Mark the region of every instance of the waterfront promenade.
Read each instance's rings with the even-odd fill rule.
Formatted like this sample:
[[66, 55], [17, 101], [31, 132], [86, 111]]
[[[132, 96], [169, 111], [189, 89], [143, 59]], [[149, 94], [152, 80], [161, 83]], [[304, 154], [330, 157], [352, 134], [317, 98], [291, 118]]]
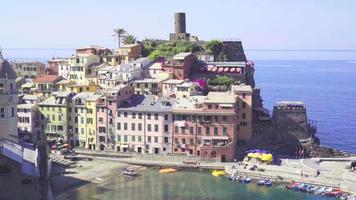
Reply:
[[[197, 157], [189, 157], [181, 155], [172, 155], [132, 154], [113, 152], [108, 152], [81, 150], [75, 150], [79, 155], [93, 157], [96, 159], [112, 161], [117, 161], [133, 165], [167, 167], [171, 167], [203, 169], [225, 169], [230, 174], [237, 173], [237, 174], [249, 176], [256, 179], [265, 178], [269, 178], [277, 181], [286, 183], [294, 181], [339, 188], [352, 193], [356, 193], [356, 172], [351, 172], [345, 169], [346, 164], [353, 160], [356, 160], [356, 157], [344, 158], [320, 158], [298, 159], [282, 159], [282, 162], [280, 166], [274, 165], [269, 165], [253, 163], [245, 163], [240, 165], [232, 162], [218, 162], [202, 161]], [[199, 161], [199, 165], [189, 164], [183, 164], [185, 160], [194, 161]], [[256, 170], [249, 170], [249, 167], [255, 164], [258, 166]], [[258, 168], [263, 169], [263, 171], [258, 170]], [[318, 176], [317, 171], [321, 172]]]

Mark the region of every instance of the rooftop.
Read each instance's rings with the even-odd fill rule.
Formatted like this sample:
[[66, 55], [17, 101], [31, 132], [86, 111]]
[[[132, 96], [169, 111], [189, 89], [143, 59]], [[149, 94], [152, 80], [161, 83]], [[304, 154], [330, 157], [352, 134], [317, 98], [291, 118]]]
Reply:
[[135, 64], [137, 63], [141, 63], [146, 61], [150, 61], [151, 60], [147, 57], [142, 57], [137, 59], [131, 62]]
[[164, 80], [163, 84], [181, 84], [185, 81], [184, 80], [174, 79], [170, 79], [165, 81]]
[[304, 102], [300, 101], [279, 101], [281, 102], [277, 102], [276, 105], [277, 106], [304, 106]]
[[206, 62], [207, 65], [213, 65], [217, 67], [245, 67], [246, 65], [246, 63], [244, 62]]
[[236, 99], [234, 95], [233, 95], [229, 92], [209, 92], [207, 96], [206, 103], [217, 103], [234, 104], [236, 101]]
[[42, 75], [38, 77], [33, 81], [36, 83], [56, 83], [58, 81], [62, 80], [62, 77], [55, 75]]
[[162, 81], [163, 80], [159, 79], [145, 78], [147, 79], [141, 79], [133, 81], [136, 83], [158, 83]]
[[52, 92], [52, 95], [58, 97], [65, 97], [69, 96], [72, 92], [68, 91], [59, 91], [55, 92]]
[[17, 109], [31, 109], [37, 105], [35, 104], [30, 104], [24, 103], [26, 104], [19, 104], [17, 105]]
[[122, 104], [118, 110], [123, 111], [128, 111], [147, 112], [167, 112], [171, 111], [173, 106], [175, 103], [175, 99], [170, 98], [166, 97], [159, 97], [152, 95], [134, 95], [128, 100], [127, 104]]
[[151, 69], [158, 69], [158, 70], [162, 69], [162, 63], [156, 63], [158, 62], [154, 63], [148, 68]]
[[231, 91], [237, 93], [242, 93], [253, 92], [252, 87], [249, 85], [232, 85], [231, 87]]
[[191, 52], [181, 52], [183, 53], [179, 53], [174, 56], [173, 55], [173, 60], [184, 60], [185, 58], [186, 57], [192, 54]]
[[140, 44], [128, 44], [124, 45], [121, 47], [119, 48], [130, 48], [138, 46], [140, 46]]

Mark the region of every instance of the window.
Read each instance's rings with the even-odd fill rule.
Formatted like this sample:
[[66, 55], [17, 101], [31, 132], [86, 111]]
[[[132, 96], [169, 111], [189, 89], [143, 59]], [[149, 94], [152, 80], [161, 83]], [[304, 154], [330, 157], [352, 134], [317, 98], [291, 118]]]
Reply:
[[218, 135], [218, 128], [216, 127], [214, 127], [214, 135]]
[[190, 138], [190, 144], [193, 145], [194, 143], [194, 139], [192, 138]]
[[148, 142], [151, 142], [151, 136], [148, 136], [147, 139]]
[[242, 93], [242, 98], [245, 99], [246, 97], [246, 93]]
[[158, 132], [158, 125], [156, 125], [158, 124], [154, 125], [154, 131], [157, 132]]
[[151, 124], [148, 124], [147, 127], [147, 131], [151, 132]]
[[120, 142], [121, 142], [121, 135], [117, 135], [117, 141]]
[[135, 136], [131, 136], [131, 139], [134, 143], [136, 138], [135, 137]]
[[128, 140], [128, 136], [126, 135], [124, 135], [124, 142], [127, 142]]
[[242, 108], [246, 108], [246, 102], [242, 102]]
[[184, 127], [181, 128], [181, 133], [184, 134], [185, 134], [185, 132], [186, 128]]
[[84, 128], [81, 128], [81, 134], [84, 134]]
[[164, 120], [168, 120], [168, 114], [165, 114], [164, 116]]
[[132, 119], [136, 119], [136, 113], [133, 112], [132, 115]]
[[168, 137], [164, 137], [164, 143], [168, 143], [169, 138]]
[[246, 113], [242, 113], [242, 119], [246, 119]]
[[206, 135], [210, 135], [210, 127], [206, 127]]
[[124, 130], [127, 130], [127, 123], [124, 123]]
[[154, 117], [155, 120], [158, 120], [158, 114], [155, 114]]
[[223, 121], [227, 121], [227, 116], [223, 116]]
[[[15, 110], [13, 106], [12, 109], [12, 117], [15, 117]], [[11, 83], [11, 85], [12, 85], [12, 84]]]
[[164, 126], [164, 132], [168, 132], [169, 131], [169, 127], [166, 123]]
[[52, 120], [55, 120], [55, 115], [53, 113], [52, 118]]
[[3, 119], [4, 115], [4, 108], [1, 108], [0, 111], [0, 115]]
[[81, 124], [84, 124], [84, 117], [81, 117]]
[[199, 126], [197, 130], [198, 134], [202, 134], [202, 128], [200, 127]]
[[140, 122], [138, 125], [138, 130], [141, 131], [142, 131], [142, 124]]
[[63, 126], [62, 125], [58, 125], [57, 128], [58, 131], [63, 131]]
[[147, 115], [147, 119], [150, 120], [151, 118], [151, 114], [149, 112]]
[[119, 121], [117, 124], [117, 130], [121, 130], [121, 123]]
[[138, 113], [138, 119], [142, 119], [142, 113]]
[[226, 137], [227, 133], [227, 128], [225, 127], [223, 127], [223, 133]]
[[127, 112], [124, 112], [124, 116], [126, 119], [127, 115]]
[[103, 123], [103, 118], [101, 117], [99, 117], [99, 123]]
[[135, 123], [131, 123], [131, 130], [134, 131], [135, 131]]
[[175, 133], [178, 134], [178, 126], [175, 126]]
[[58, 116], [58, 121], [59, 121], [63, 120], [61, 119], [61, 115]]
[[142, 136], [138, 136], [138, 142], [141, 142], [142, 140]]
[[189, 130], [190, 134], [192, 134], [193, 136], [194, 132], [194, 127], [190, 127]]
[[247, 126], [247, 122], [240, 122], [240, 126]]
[[154, 142], [157, 143], [158, 143], [158, 137], [154, 137]]
[[186, 144], [186, 142], [185, 138], [183, 138], [181, 139], [183, 144]]
[[[78, 123], [78, 117], [73, 118], [75, 119], [75, 123]], [[99, 121], [100, 123], [100, 119], [99, 117]]]
[[120, 117], [121, 116], [121, 112], [117, 112], [117, 117]]
[[208, 108], [209, 109], [213, 108], [212, 107], [209, 103]]

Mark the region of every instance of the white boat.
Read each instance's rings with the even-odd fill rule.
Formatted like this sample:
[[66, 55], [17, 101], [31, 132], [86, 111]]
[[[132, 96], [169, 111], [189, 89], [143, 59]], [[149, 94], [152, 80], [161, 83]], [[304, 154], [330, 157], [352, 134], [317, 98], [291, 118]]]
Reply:
[[326, 189], [325, 187], [323, 187], [319, 188], [319, 189], [315, 191], [315, 194], [319, 194], [323, 193]]
[[130, 176], [137, 176], [137, 172], [132, 169], [125, 168], [122, 172], [124, 174]]

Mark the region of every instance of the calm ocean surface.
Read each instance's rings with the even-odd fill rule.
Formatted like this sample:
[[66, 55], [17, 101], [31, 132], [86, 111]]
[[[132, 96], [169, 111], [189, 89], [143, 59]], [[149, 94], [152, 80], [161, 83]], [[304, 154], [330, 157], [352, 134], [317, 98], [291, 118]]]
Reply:
[[282, 186], [271, 187], [267, 188], [263, 186], [258, 186], [255, 184], [244, 184], [228, 181], [226, 177], [213, 177], [210, 172], [202, 172], [184, 171], [171, 174], [159, 174], [157, 170], [149, 169], [141, 172], [141, 176], [133, 179], [122, 175], [118, 172], [102, 183], [96, 184], [89, 184], [74, 191], [69, 192], [57, 199], [75, 200], [102, 199], [152, 200], [319, 200], [334, 199], [331, 198], [304, 193], [288, 191]]
[[[318, 121], [318, 130], [317, 135], [321, 140], [321, 144], [347, 151], [356, 153], [356, 50], [265, 50], [246, 50], [246, 54], [248, 58], [254, 61], [256, 70], [255, 75], [256, 85], [261, 88], [265, 106], [271, 111], [275, 102], [283, 100], [300, 101], [304, 101], [307, 106], [308, 118]], [[4, 49], [4, 57], [13, 60], [29, 60], [33, 59], [44, 61], [54, 56], [59, 57], [67, 57], [75, 52], [71, 49]]]

